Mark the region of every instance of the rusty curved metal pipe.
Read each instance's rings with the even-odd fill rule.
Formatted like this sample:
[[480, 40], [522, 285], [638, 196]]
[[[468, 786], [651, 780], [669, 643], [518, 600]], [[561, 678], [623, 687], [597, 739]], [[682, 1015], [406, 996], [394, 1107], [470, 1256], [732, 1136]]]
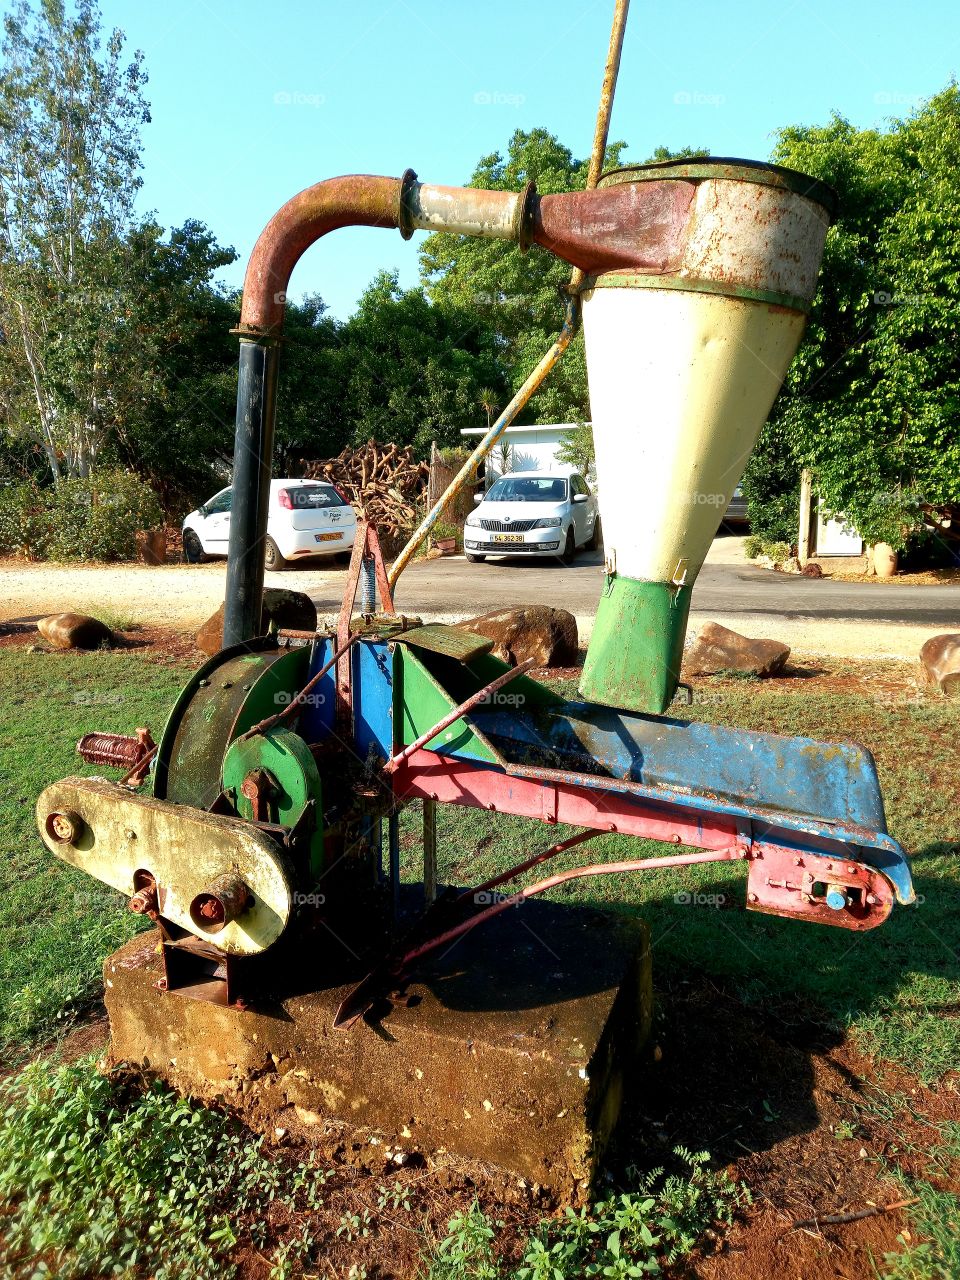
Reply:
[[[241, 339], [234, 460], [233, 500], [226, 585], [224, 646], [242, 643], [259, 634], [275, 416], [278, 352], [290, 275], [305, 250], [329, 232], [345, 226], [396, 227], [406, 239], [417, 229], [516, 241], [523, 250], [535, 242], [582, 271], [598, 272], [628, 266], [658, 274], [676, 261], [694, 188], [692, 183], [647, 182], [539, 198], [532, 182], [522, 193], [420, 184], [409, 169], [399, 178], [357, 174], [324, 180], [298, 193], [275, 214], [259, 237], [248, 264], [238, 333]], [[572, 305], [557, 341], [496, 423], [498, 435], [531, 395], [570, 341], [580, 317], [575, 289]], [[391, 586], [406, 561], [402, 556], [391, 572]], [[435, 509], [417, 532], [420, 538], [437, 515]], [[403, 553], [408, 559], [415, 546], [415, 538]]]
[[279, 335], [283, 321], [287, 289], [293, 269], [305, 251], [320, 238], [332, 231], [347, 226], [363, 226], [397, 228], [401, 225], [401, 196], [404, 179], [369, 175], [347, 175], [318, 182], [295, 195], [272, 217], [257, 240], [245, 273], [239, 333], [243, 336], [262, 337]]

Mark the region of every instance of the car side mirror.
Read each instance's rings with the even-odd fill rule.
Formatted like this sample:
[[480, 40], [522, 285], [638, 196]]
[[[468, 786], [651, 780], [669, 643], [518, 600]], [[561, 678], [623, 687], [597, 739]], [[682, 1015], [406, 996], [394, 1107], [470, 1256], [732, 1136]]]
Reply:
[[480, 493], [475, 495], [473, 500], [475, 505], [478, 505], [484, 500], [485, 494]]
[[208, 513], [207, 508], [205, 504], [201, 504], [197, 509], [197, 513], [202, 517], [206, 517]]
[[582, 503], [587, 501], [589, 495], [578, 493], [573, 496], [573, 503]]

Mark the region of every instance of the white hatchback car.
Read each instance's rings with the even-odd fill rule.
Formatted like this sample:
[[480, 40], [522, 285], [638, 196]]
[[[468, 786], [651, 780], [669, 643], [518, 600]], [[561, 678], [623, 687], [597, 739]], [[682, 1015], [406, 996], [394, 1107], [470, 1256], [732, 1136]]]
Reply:
[[[273, 479], [270, 486], [269, 510], [264, 562], [267, 570], [280, 570], [292, 561], [313, 556], [349, 553], [352, 549], [356, 533], [356, 516], [353, 508], [333, 484], [302, 479]], [[204, 555], [225, 556], [228, 551], [232, 497], [232, 488], [225, 488], [185, 518], [182, 529], [184, 557], [188, 562], [197, 563]]]
[[507, 474], [498, 478], [486, 494], [477, 498], [478, 506], [465, 520], [464, 547], [467, 561], [482, 561], [489, 555], [519, 554], [551, 557], [569, 564], [578, 548], [597, 549], [601, 544], [601, 529], [597, 499], [580, 474], [561, 475], [555, 472], [526, 471]]

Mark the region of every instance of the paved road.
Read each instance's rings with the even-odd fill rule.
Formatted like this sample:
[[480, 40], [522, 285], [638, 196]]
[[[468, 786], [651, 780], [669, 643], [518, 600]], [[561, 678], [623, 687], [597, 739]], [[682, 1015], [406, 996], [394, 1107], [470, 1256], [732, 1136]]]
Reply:
[[[926, 586], [887, 585], [827, 579], [807, 579], [798, 575], [774, 573], [749, 564], [706, 563], [692, 592], [692, 611], [721, 618], [725, 615], [776, 616], [780, 618], [896, 623], [960, 629], [960, 585]], [[602, 553], [583, 552], [570, 567], [516, 558], [468, 565], [460, 556], [413, 563], [398, 583], [397, 606], [401, 611], [443, 613], [485, 612], [500, 607], [537, 603], [565, 607], [578, 616], [594, 614], [603, 576]], [[325, 592], [316, 592], [316, 598], [329, 608]]]

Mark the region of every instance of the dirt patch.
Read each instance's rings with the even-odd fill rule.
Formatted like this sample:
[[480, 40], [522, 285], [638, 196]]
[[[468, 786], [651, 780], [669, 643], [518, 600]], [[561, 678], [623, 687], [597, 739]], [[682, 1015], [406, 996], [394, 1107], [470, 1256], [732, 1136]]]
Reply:
[[[646, 1066], [634, 1080], [600, 1188], [603, 1195], [636, 1187], [636, 1170], [677, 1166], [673, 1148], [704, 1149], [750, 1187], [754, 1203], [727, 1233], [666, 1275], [714, 1280], [861, 1280], [886, 1253], [900, 1251], [897, 1236], [908, 1224], [902, 1209], [854, 1222], [796, 1227], [795, 1223], [896, 1203], [904, 1193], [889, 1180], [884, 1160], [895, 1159], [907, 1174], [920, 1174], [938, 1122], [960, 1120], [960, 1095], [956, 1078], [928, 1090], [905, 1073], [857, 1054], [819, 1010], [794, 999], [778, 1007], [745, 1006], [722, 984], [700, 973], [659, 974], [658, 1017]], [[442, 1152], [396, 1161], [396, 1152], [331, 1123], [305, 1130], [293, 1123], [271, 1134], [268, 1150], [278, 1162], [321, 1166], [329, 1171], [322, 1205], [314, 1214], [293, 1216], [277, 1201], [262, 1225], [246, 1219], [234, 1224], [241, 1241], [231, 1258], [244, 1280], [267, 1280], [273, 1250], [308, 1226], [316, 1245], [299, 1275], [348, 1275], [352, 1266], [379, 1280], [413, 1280], [424, 1251], [444, 1236], [450, 1216], [477, 1201], [498, 1227], [497, 1237], [507, 1269], [518, 1266], [524, 1242], [543, 1218], [559, 1212], [541, 1188], [491, 1167]], [[70, 1057], [101, 1048], [103, 1019], [62, 1040], [59, 1052]], [[343, 1225], [360, 1223], [355, 1239]]]
[[941, 585], [955, 585], [960, 583], [960, 568], [931, 569], [913, 572], [899, 572], [890, 578], [879, 578], [874, 574], [837, 572], [824, 573], [824, 577], [849, 582], [859, 582], [882, 585], [934, 586]]

